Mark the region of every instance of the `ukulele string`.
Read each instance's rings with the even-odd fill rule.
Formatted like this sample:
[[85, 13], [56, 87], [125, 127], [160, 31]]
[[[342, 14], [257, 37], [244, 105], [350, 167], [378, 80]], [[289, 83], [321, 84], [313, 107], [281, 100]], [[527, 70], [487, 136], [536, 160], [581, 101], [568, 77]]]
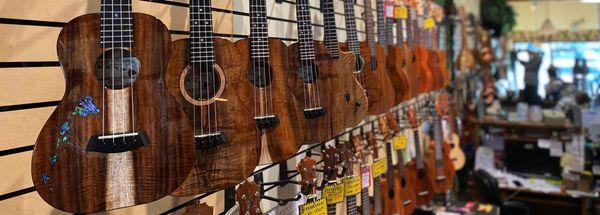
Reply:
[[[123, 91], [120, 97], [121, 97], [121, 102], [120, 102], [122, 107], [121, 116], [121, 120], [122, 124], [121, 126], [122, 134], [126, 133], [125, 132], [126, 126], [125, 117], [125, 113], [126, 107], [125, 98], [124, 81], [125, 81], [124, 77], [123, 66], [125, 62], [124, 61], [124, 42], [123, 37], [124, 31], [123, 16], [122, 12], [124, 11], [123, 6], [123, 1], [128, 1], [126, 0], [120, 0], [119, 3], [119, 10], [116, 14], [118, 13], [117, 18], [119, 21], [118, 35], [120, 39], [120, 44], [119, 48], [120, 54], [119, 56], [120, 60], [120, 64], [119, 69], [121, 74], [120, 81], [121, 86], [120, 91]], [[125, 136], [123, 134], [122, 138], [123, 142], [125, 142]]]
[[[131, 1], [129, 0], [127, 7], [126, 13], [127, 15], [126, 19], [127, 25], [132, 29], [127, 29], [130, 31], [127, 35], [128, 37], [127, 39], [129, 47], [128, 57], [129, 61], [130, 90], [131, 110], [131, 131], [135, 133], [135, 117], [134, 94], [134, 83], [135, 85], [134, 78], [133, 63], [135, 62], [133, 58], [133, 40], [134, 35], [132, 22], [133, 18]], [[137, 74], [135, 74], [136, 76], [137, 78]]]
[[[255, 116], [262, 116], [262, 104], [260, 101], [262, 100], [261, 95], [261, 86], [260, 82], [257, 82], [257, 77], [256, 73], [260, 74], [260, 70], [259, 65], [257, 62], [258, 56], [255, 56], [251, 53], [250, 60], [252, 64], [251, 68], [252, 72], [252, 79], [255, 86], [254, 89], [254, 102]], [[257, 45], [258, 36], [255, 34], [258, 32], [254, 32], [254, 35], [252, 35], [254, 29], [256, 29], [257, 18], [256, 17], [256, 0], [251, 1], [250, 10], [251, 15], [250, 18], [250, 34], [251, 38], [249, 40], [251, 52], [254, 51], [256, 55], [261, 52], [257, 48], [256, 43]], [[256, 36], [257, 38], [252, 38]]]
[[[111, 19], [111, 30], [110, 28], [111, 36], [111, 48], [114, 48], [114, 41], [115, 37], [114, 36], [115, 24], [114, 19], [115, 7], [114, 0], [111, 5], [111, 15], [110, 13]], [[115, 130], [114, 111], [114, 102], [115, 94], [111, 94], [111, 117], [110, 115], [111, 121], [111, 126], [110, 124], [111, 130], [111, 134], [116, 134]], [[115, 66], [114, 57], [115, 53], [111, 52], [111, 87], [114, 88], [114, 70]], [[114, 135], [112, 138], [114, 144]]]
[[[212, 72], [212, 94], [213, 98], [216, 98], [218, 89], [217, 87], [225, 87], [216, 84], [221, 79], [216, 79], [216, 76], [219, 75], [214, 68], [216, 64], [216, 58], [214, 44], [213, 30], [212, 15], [212, 0], [206, 0], [204, 5], [206, 9], [206, 21], [208, 28], [206, 32], [209, 46], [210, 56], [211, 61], [210, 70], [208, 70]], [[218, 123], [218, 101], [213, 99], [213, 113], [214, 133], [219, 132]]]
[[309, 81], [310, 69], [307, 64], [306, 49], [307, 44], [303, 37], [305, 37], [303, 32], [304, 28], [303, 21], [303, 4], [302, 0], [298, 0], [296, 4], [298, 35], [298, 43], [300, 63], [300, 67], [298, 71], [298, 75], [302, 80], [303, 96], [304, 108], [312, 108], [311, 104], [310, 93], [310, 86], [311, 82]]
[[[261, 13], [261, 22], [265, 25], [264, 27], [266, 35], [264, 41], [265, 39], [265, 41], [267, 45], [269, 41], [268, 29], [267, 27], [268, 23], [266, 11], [267, 7], [266, 6], [266, 0], [261, 0], [261, 5], [262, 5], [260, 9]], [[269, 115], [274, 115], [273, 106], [273, 84], [269, 84], [268, 87], [268, 94], [269, 102], [267, 103], [267, 107], [269, 107]], [[273, 77], [271, 77], [271, 73], [269, 71], [269, 62], [267, 61], [268, 62], [263, 62], [264, 65], [265, 81], [273, 82]], [[269, 56], [268, 60], [270, 58], [269, 46], [268, 45], [264, 47], [263, 48]]]
[[[200, 45], [197, 36], [197, 29], [199, 28], [198, 21], [198, 14], [194, 11], [198, 2], [194, 0], [192, 0], [191, 11], [191, 26], [195, 27], [191, 29], [191, 36], [190, 40], [192, 53], [190, 53], [192, 67], [190, 72], [192, 72], [192, 91], [195, 101], [201, 101], [202, 89], [201, 83], [197, 83], [202, 81], [202, 76], [200, 73], [200, 77], [196, 77], [197, 73], [201, 69], [197, 62], [202, 58], [199, 49]], [[204, 135], [204, 127], [203, 129], [204, 120], [202, 119], [203, 113], [203, 105], [199, 104], [197, 108], [194, 108], [193, 112], [194, 124], [194, 133], [199, 136]], [[195, 92], [200, 89], [200, 96]], [[197, 118], [198, 116], [201, 122], [198, 122]], [[196, 112], [200, 109], [197, 115]], [[197, 130], [197, 126], [200, 128]], [[196, 125], [198, 123], [199, 125]]]
[[106, 38], [105, 34], [104, 33], [106, 30], [107, 25], [106, 20], [107, 20], [106, 13], [107, 13], [106, 8], [106, 0], [102, 0], [101, 7], [101, 31], [103, 36], [104, 37], [100, 38], [102, 51], [102, 87], [101, 85], [102, 91], [102, 136], [105, 136], [105, 85], [105, 56], [106, 40], [102, 38]]

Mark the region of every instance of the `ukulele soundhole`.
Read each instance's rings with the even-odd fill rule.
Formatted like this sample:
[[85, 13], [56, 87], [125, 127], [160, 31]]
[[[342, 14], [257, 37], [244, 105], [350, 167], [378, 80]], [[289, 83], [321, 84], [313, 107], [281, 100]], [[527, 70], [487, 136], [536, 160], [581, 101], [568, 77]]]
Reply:
[[184, 78], [184, 86], [185, 90], [190, 97], [197, 101], [206, 101], [214, 97], [221, 88], [221, 76], [215, 70], [212, 64], [202, 63], [198, 65], [190, 65], [189, 70], [186, 74]]
[[269, 63], [263, 60], [252, 60], [250, 64], [250, 69], [248, 73], [248, 79], [255, 87], [260, 88], [264, 88], [270, 85], [272, 78], [273, 74], [270, 67]]
[[354, 73], [358, 73], [362, 72], [363, 68], [364, 70], [365, 63], [364, 58], [361, 56], [357, 54], [354, 56], [356, 57], [355, 64], [355, 69]]
[[417, 173], [417, 175], [419, 179], [423, 179], [425, 175], [425, 174], [424, 170], [418, 170]]
[[388, 195], [389, 199], [394, 199], [395, 193], [393, 189], [389, 189], [388, 191]]
[[135, 82], [140, 69], [140, 62], [129, 50], [117, 48], [107, 50], [96, 60], [95, 69], [95, 75], [98, 81], [102, 83], [107, 88], [115, 90], [126, 88]]
[[403, 178], [401, 180], [401, 187], [403, 187], [403, 189], [406, 185], [406, 180], [407, 179]]

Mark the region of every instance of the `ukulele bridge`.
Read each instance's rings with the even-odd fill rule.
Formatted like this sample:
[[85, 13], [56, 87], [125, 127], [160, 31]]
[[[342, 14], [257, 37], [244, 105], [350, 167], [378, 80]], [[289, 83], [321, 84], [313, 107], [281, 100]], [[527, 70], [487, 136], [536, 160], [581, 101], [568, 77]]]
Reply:
[[135, 149], [145, 145], [149, 143], [147, 136], [144, 132], [132, 132], [128, 133], [105, 135], [96, 135], [91, 137], [87, 145], [86, 150], [90, 152], [111, 153], [118, 153], [122, 152], [131, 151]]
[[196, 149], [203, 149], [212, 148], [222, 144], [226, 142], [226, 139], [224, 134], [220, 132], [215, 133], [198, 135], [195, 135], [195, 145]]
[[265, 129], [273, 127], [279, 124], [279, 120], [277, 116], [275, 115], [271, 115], [267, 116], [253, 117], [259, 129]]
[[403, 202], [403, 205], [406, 206], [411, 204], [412, 202], [412, 200], [407, 200]]
[[313, 119], [318, 118], [325, 115], [326, 113], [325, 109], [323, 107], [319, 107], [317, 108], [313, 108], [305, 109], [303, 110], [305, 118], [308, 119]]
[[439, 176], [435, 179], [438, 181], [443, 181], [447, 178], [443, 175]]

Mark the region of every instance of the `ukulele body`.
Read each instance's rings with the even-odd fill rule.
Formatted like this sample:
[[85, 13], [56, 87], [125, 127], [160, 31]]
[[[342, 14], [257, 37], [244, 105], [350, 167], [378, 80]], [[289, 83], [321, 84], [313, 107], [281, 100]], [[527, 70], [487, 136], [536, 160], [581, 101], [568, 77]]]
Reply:
[[443, 88], [445, 80], [440, 67], [440, 61], [439, 56], [437, 51], [433, 50], [427, 50], [428, 54], [428, 67], [430, 68], [432, 76], [433, 85], [433, 89], [435, 90], [439, 90]]
[[460, 138], [457, 133], [453, 133], [450, 140], [447, 140], [447, 144], [448, 144], [450, 149], [449, 156], [455, 170], [460, 170], [464, 167], [466, 160], [465, 155], [460, 146]]
[[447, 65], [447, 57], [446, 52], [445, 52], [442, 50], [438, 50], [437, 52], [440, 60], [440, 64], [439, 62], [441, 72], [444, 78], [443, 86], [449, 86], [451, 77], [450, 78], [451, 74], [449, 72]]
[[[171, 40], [168, 29], [158, 19], [146, 14], [132, 13], [134, 38], [131, 49], [104, 49], [100, 48], [100, 14], [83, 15], [72, 20], [64, 26], [58, 38], [57, 49], [66, 82], [65, 95], [42, 129], [37, 139], [32, 158], [32, 175], [34, 184], [39, 194], [47, 203], [60, 210], [77, 213], [93, 213], [152, 202], [169, 194], [183, 182], [192, 168], [194, 159], [193, 152], [194, 148], [192, 131], [177, 103], [169, 94], [164, 83], [163, 73], [171, 50]], [[123, 88], [113, 85], [109, 88], [100, 80], [108, 78], [103, 72], [105, 68], [123, 71], [129, 66], [128, 72], [137, 72], [133, 85]], [[102, 62], [108, 61], [107, 55], [115, 56], [119, 51], [132, 54], [137, 61], [126, 55], [118, 55], [119, 62], [111, 61], [110, 65]], [[132, 135], [122, 139], [120, 134]]]
[[434, 90], [434, 83], [432, 70], [430, 69], [428, 64], [429, 58], [427, 49], [424, 46], [420, 45], [416, 45], [416, 50], [418, 58], [417, 59], [417, 63], [420, 69], [421, 81], [421, 90], [420, 88], [421, 93], [425, 93]]
[[396, 104], [395, 99], [395, 90], [392, 82], [389, 76], [386, 59], [387, 59], [387, 54], [385, 49], [380, 43], [376, 43], [375, 46], [377, 65], [377, 73], [380, 78], [378, 79], [380, 80], [383, 92], [384, 109], [384, 113], [389, 111]]
[[[385, 103], [384, 98], [383, 87], [381, 84], [380, 78], [377, 72], [372, 70], [371, 67], [373, 60], [369, 51], [365, 42], [360, 42], [360, 54], [363, 60], [363, 64], [364, 66], [361, 72], [357, 76], [357, 78], [361, 84], [367, 96], [368, 104], [368, 115], [377, 115], [385, 112], [384, 109]], [[346, 43], [340, 43], [340, 49], [346, 51], [349, 49]]]
[[418, 206], [425, 205], [433, 199], [434, 195], [433, 188], [431, 182], [430, 177], [432, 177], [429, 173], [429, 167], [427, 163], [423, 162], [423, 169], [419, 170], [415, 162], [410, 162], [407, 164], [408, 174], [412, 179], [413, 187], [416, 198], [416, 202], [415, 205]]
[[[443, 162], [442, 166], [438, 167], [436, 158], [435, 153], [435, 141], [432, 140], [429, 145], [429, 150], [425, 153], [424, 160], [428, 167], [429, 177], [430, 183], [432, 184], [433, 190], [436, 194], [444, 193], [453, 186], [454, 173], [454, 168], [451, 160], [449, 156], [449, 144], [442, 144], [442, 157], [441, 162]], [[443, 179], [437, 178], [443, 176]]]
[[[225, 39], [213, 38], [215, 58], [215, 67], [220, 68], [213, 70], [221, 77], [219, 86], [207, 86], [211, 88], [215, 87], [218, 93], [206, 100], [213, 101], [209, 104], [194, 104], [187, 100], [193, 98], [188, 93], [194, 90], [187, 89], [183, 81], [191, 75], [192, 69], [189, 62], [189, 39], [181, 39], [173, 42], [173, 49], [167, 69], [166, 84], [171, 94], [182, 107], [190, 123], [195, 121], [196, 134], [211, 132], [207, 125], [217, 124], [219, 130], [225, 137], [225, 142], [215, 146], [204, 148], [196, 148], [196, 157], [195, 166], [184, 183], [170, 195], [177, 196], [190, 196], [222, 189], [233, 186], [247, 178], [258, 164], [260, 149], [260, 143], [257, 139], [257, 129], [252, 116], [247, 113], [252, 113], [252, 109], [242, 102], [237, 91], [241, 85], [249, 83], [241, 80], [242, 74], [239, 52], [231, 42]], [[225, 99], [227, 101], [218, 101], [213, 98]], [[215, 115], [208, 119], [207, 114]], [[244, 152], [244, 156], [240, 156], [240, 152]], [[194, 77], [199, 79], [200, 75]]]
[[[388, 186], [388, 181], [387, 183], [388, 178], [384, 177], [381, 180], [381, 187], [383, 192], [380, 194], [382, 198], [383, 202], [383, 214], [386, 215], [398, 214], [399, 215], [404, 215], [404, 210], [401, 203], [400, 202], [399, 197], [397, 193], [395, 193], [395, 189]], [[391, 194], [395, 194], [392, 197]], [[391, 171], [393, 170], [389, 170], [387, 171]]]
[[394, 101], [396, 105], [410, 98], [410, 94], [411, 94], [409, 86], [409, 80], [404, 70], [404, 64], [406, 63], [403, 58], [402, 50], [401, 50], [400, 46], [394, 45], [389, 45], [388, 48], [388, 54], [389, 60], [388, 65], [389, 77], [394, 86], [395, 96]]
[[[408, 215], [414, 213], [415, 207], [417, 200], [413, 184], [414, 179], [412, 177], [409, 170], [405, 166], [399, 167], [404, 169], [404, 179], [398, 174], [396, 174], [395, 181], [394, 185], [395, 185], [394, 189], [397, 196], [398, 196], [398, 200], [396, 204], [400, 205], [404, 212], [404, 214]], [[404, 186], [402, 185], [404, 181]]]
[[268, 64], [271, 72], [271, 80], [267, 88], [260, 88], [252, 84], [249, 74], [252, 62], [250, 50], [250, 39], [243, 39], [235, 42], [235, 46], [239, 51], [241, 56], [240, 60], [242, 67], [241, 81], [247, 83], [240, 85], [238, 92], [240, 98], [245, 105], [249, 107], [254, 107], [256, 102], [262, 102], [255, 91], [267, 91], [271, 93], [271, 103], [273, 114], [277, 115], [279, 122], [275, 126], [265, 129], [260, 129], [256, 138], [261, 142], [261, 156], [259, 165], [279, 162], [287, 159], [296, 153], [302, 144], [304, 137], [302, 127], [304, 123], [304, 116], [298, 114], [300, 107], [296, 99], [287, 85], [289, 71], [287, 47], [281, 40], [269, 38], [269, 60]]
[[[353, 74], [354, 67], [356, 58], [354, 54], [350, 52], [344, 52], [340, 51], [338, 59], [329, 58], [328, 62], [330, 68], [334, 68], [339, 78], [340, 82], [332, 82], [332, 88], [336, 89], [339, 88], [346, 89], [342, 99], [338, 97], [335, 98], [336, 103], [335, 107], [338, 108], [342, 107], [345, 111], [344, 120], [345, 127], [347, 128], [356, 126], [365, 119], [368, 114], [369, 101], [365, 90]], [[317, 46], [315, 46], [317, 55], [330, 54], [324, 43], [319, 42]], [[342, 100], [344, 105], [339, 105], [343, 103], [338, 103], [338, 100]], [[347, 95], [349, 95], [349, 99], [346, 99]]]
[[419, 95], [420, 88], [421, 84], [420, 81], [420, 77], [418, 67], [415, 67], [416, 58], [407, 43], [403, 43], [401, 47], [402, 58], [404, 63], [403, 62], [403, 67], [402, 71], [407, 78], [408, 82], [409, 94], [409, 99], [414, 98]]

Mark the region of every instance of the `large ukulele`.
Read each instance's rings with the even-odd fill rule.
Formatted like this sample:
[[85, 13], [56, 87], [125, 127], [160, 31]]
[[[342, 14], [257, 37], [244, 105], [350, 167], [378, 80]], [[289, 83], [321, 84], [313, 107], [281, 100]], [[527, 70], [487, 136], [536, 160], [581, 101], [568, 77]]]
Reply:
[[287, 83], [289, 73], [288, 66], [288, 54], [287, 47], [281, 40], [268, 38], [268, 28], [266, 0], [250, 0], [250, 38], [237, 41], [235, 44], [241, 55], [240, 61], [244, 72], [242, 80], [251, 83], [240, 85], [239, 95], [245, 105], [254, 107], [254, 120], [259, 130], [257, 137], [261, 143], [260, 164], [274, 163], [287, 159], [296, 152], [302, 144], [304, 137], [303, 132], [304, 116], [298, 114], [300, 106], [288, 87]]
[[429, 101], [429, 109], [432, 120], [433, 128], [433, 139], [429, 145], [430, 149], [426, 152], [425, 157], [426, 162], [430, 168], [428, 169], [429, 171], [430, 179], [435, 193], [444, 193], [452, 187], [455, 171], [449, 156], [449, 145], [444, 143], [443, 138], [441, 120], [440, 116], [447, 115], [448, 101], [443, 99], [438, 99], [438, 101]]
[[[249, 83], [241, 80], [243, 75], [241, 63], [236, 59], [240, 59], [240, 53], [231, 42], [227, 40], [213, 37], [211, 0], [190, 0], [190, 38], [178, 40], [173, 43], [173, 49], [167, 69], [166, 84], [171, 94], [179, 103], [182, 107], [193, 127], [196, 149], [196, 163], [187, 180], [171, 195], [180, 196], [188, 196], [222, 189], [236, 185], [250, 175], [258, 163], [260, 148], [260, 141], [256, 140], [257, 132], [252, 116], [248, 114], [252, 109], [243, 103], [238, 95], [239, 85], [249, 85]], [[240, 151], [244, 152], [246, 156], [239, 156]]]
[[419, 131], [419, 123], [416, 114], [417, 114], [414, 108], [409, 108], [406, 112], [406, 116], [412, 128], [415, 148], [416, 157], [415, 158], [415, 162], [408, 165], [408, 167], [412, 175], [413, 181], [413, 187], [417, 198], [416, 205], [425, 205], [433, 199], [433, 193], [429, 170], [430, 167], [424, 163], [423, 158], [420, 140]]
[[324, 43], [319, 42], [315, 43], [315, 51], [320, 62], [327, 65], [322, 69], [330, 69], [335, 71], [329, 73], [331, 88], [344, 93], [343, 97], [336, 96], [332, 99], [334, 103], [332, 111], [338, 112], [343, 111], [344, 113], [343, 117], [335, 120], [344, 120], [343, 124], [347, 127], [353, 127], [359, 124], [367, 115], [369, 103], [364, 89], [353, 74], [355, 67], [357, 58], [352, 53], [340, 51], [337, 36], [337, 29], [333, 0], [323, 0], [322, 5], [324, 28]]
[[84, 15], [74, 19], [65, 25], [59, 35], [57, 46], [58, 57], [64, 72], [66, 83], [65, 95], [42, 129], [37, 139], [32, 159], [32, 172], [33, 182], [40, 196], [50, 205], [61, 210], [76, 213], [91, 213], [132, 206], [151, 202], [169, 194], [183, 182], [192, 168], [194, 159], [194, 148], [192, 131], [177, 103], [169, 94], [164, 84], [163, 74], [171, 49], [171, 40], [168, 29], [157, 19], [146, 14], [132, 13], [131, 0], [101, 0], [99, 13]]

